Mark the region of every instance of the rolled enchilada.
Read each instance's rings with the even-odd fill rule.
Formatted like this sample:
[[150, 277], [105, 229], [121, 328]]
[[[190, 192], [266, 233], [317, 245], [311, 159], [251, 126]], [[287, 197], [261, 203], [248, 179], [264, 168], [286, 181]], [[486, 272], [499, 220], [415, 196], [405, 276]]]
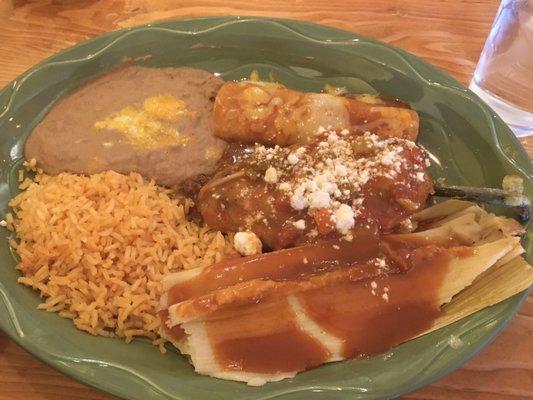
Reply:
[[218, 92], [215, 102], [213, 116], [213, 129], [215, 135], [225, 140], [285, 146], [297, 143], [306, 143], [322, 127], [333, 130], [370, 131], [383, 138], [396, 137], [415, 141], [418, 133], [419, 119], [417, 113], [399, 101], [384, 100], [377, 96], [367, 94], [343, 96], [337, 96], [325, 93], [306, 93], [288, 89], [279, 84], [255, 81], [243, 81], [241, 82], [226, 82]]

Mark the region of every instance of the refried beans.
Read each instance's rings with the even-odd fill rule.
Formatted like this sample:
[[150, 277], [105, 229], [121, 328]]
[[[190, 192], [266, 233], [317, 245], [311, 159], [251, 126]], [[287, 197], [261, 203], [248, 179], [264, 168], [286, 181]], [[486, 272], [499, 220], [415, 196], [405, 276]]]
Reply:
[[185, 186], [212, 173], [218, 160], [226, 147], [225, 142], [212, 135], [211, 118], [214, 98], [223, 81], [207, 71], [188, 68], [150, 68], [135, 66], [122, 66], [111, 72], [91, 80], [59, 101], [37, 126], [26, 143], [25, 159], [37, 159], [37, 164], [45, 173], [56, 174], [63, 172], [90, 174], [111, 170], [121, 173], [137, 172], [159, 184], [175, 188]]

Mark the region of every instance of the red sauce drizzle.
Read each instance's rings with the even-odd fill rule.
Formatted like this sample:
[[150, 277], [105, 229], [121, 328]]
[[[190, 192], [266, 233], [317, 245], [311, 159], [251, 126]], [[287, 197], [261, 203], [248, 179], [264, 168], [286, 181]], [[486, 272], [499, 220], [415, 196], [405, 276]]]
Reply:
[[340, 240], [325, 241], [316, 244], [239, 259], [224, 260], [207, 268], [198, 276], [190, 280], [175, 285], [168, 291], [168, 301], [169, 305], [206, 294], [212, 291], [233, 285], [237, 283], [259, 278], [277, 280], [289, 280], [300, 279], [342, 267], [352, 266], [377, 256], [380, 254], [379, 238], [375, 233], [366, 231], [351, 242]]
[[329, 351], [318, 341], [301, 330], [297, 325], [294, 316], [286, 299], [281, 299], [267, 304], [253, 305], [242, 307], [230, 313], [233, 318], [221, 318], [206, 322], [206, 327], [217, 361], [225, 370], [242, 371], [257, 373], [272, 373], [302, 371], [326, 362], [330, 355]]
[[[343, 355], [347, 358], [367, 356], [381, 353], [400, 343], [416, 336], [431, 327], [434, 320], [440, 313], [440, 305], [437, 301], [437, 294], [448, 268], [452, 253], [443, 249], [429, 246], [413, 250], [409, 259], [411, 266], [409, 272], [393, 274], [376, 279], [338, 285], [302, 293], [298, 296], [310, 317], [326, 330], [344, 341]], [[375, 289], [371, 286], [375, 282]]]
[[168, 319], [168, 309], [158, 311], [158, 315], [161, 322], [161, 328], [166, 338], [167, 338], [173, 342], [178, 342], [185, 338], [186, 334], [184, 330], [183, 330], [179, 324], [171, 328], [167, 326], [166, 322]]

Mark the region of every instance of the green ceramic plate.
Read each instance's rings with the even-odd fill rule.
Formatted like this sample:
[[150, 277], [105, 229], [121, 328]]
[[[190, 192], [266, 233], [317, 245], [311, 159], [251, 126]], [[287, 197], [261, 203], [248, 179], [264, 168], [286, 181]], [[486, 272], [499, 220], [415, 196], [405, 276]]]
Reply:
[[[420, 142], [431, 154], [433, 175], [457, 184], [498, 186], [504, 174], [513, 173], [526, 177], [527, 195], [533, 195], [532, 170], [527, 156], [511, 132], [498, 117], [473, 94], [456, 81], [425, 62], [403, 51], [352, 33], [299, 22], [250, 18], [210, 18], [169, 22], [114, 32], [75, 46], [41, 63], [8, 85], [0, 94], [0, 204], [2, 213], [6, 211], [8, 201], [16, 192], [16, 173], [20, 166], [24, 141], [34, 126], [62, 95], [89, 77], [102, 73], [127, 57], [139, 60], [140, 64], [150, 66], [191, 66], [217, 72], [226, 79], [246, 78], [254, 68], [266, 78], [270, 72], [279, 82], [304, 90], [319, 90], [327, 83], [345, 86], [356, 92], [374, 92], [405, 100], [421, 115]], [[402, 345], [383, 355], [366, 360], [355, 360], [327, 365], [301, 374], [295, 378], [257, 388], [196, 375], [185, 358], [173, 352], [163, 356], [150, 343], [140, 340], [128, 345], [119, 340], [94, 337], [76, 330], [69, 321], [36, 309], [39, 295], [17, 283], [16, 259], [8, 247], [6, 231], [2, 230], [0, 244], [0, 327], [14, 340], [37, 357], [66, 374], [88, 384], [124, 398], [145, 399], [377, 399], [390, 398], [425, 385], [458, 367], [495, 337], [515, 313], [527, 294], [522, 294], [431, 334]], [[448, 343], [451, 334], [460, 337], [464, 344], [455, 350]], [[533, 240], [525, 241], [529, 258]]]

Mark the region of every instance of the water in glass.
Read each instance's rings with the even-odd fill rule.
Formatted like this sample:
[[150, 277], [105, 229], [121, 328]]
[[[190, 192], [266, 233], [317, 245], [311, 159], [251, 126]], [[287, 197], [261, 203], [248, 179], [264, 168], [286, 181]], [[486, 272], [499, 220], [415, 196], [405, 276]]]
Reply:
[[533, 0], [503, 0], [501, 4], [480, 58], [470, 85], [470, 89], [480, 96], [486, 103], [494, 109], [511, 128], [517, 136], [533, 135]]

